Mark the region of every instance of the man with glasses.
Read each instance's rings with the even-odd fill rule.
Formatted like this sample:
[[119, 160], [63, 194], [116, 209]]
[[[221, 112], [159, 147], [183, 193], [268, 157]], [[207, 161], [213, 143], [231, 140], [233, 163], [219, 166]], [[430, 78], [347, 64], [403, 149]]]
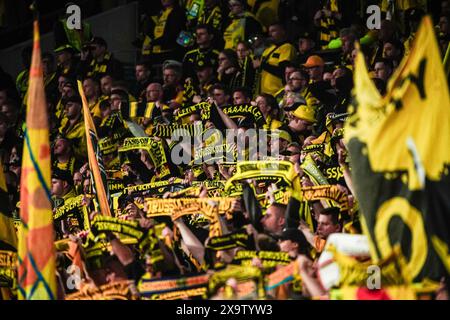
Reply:
[[298, 69], [293, 63], [287, 62], [284, 66], [284, 74], [283, 83], [285, 86], [276, 92], [274, 95], [278, 102], [281, 102], [285, 94], [286, 89], [286, 85], [290, 84], [289, 83], [289, 79], [292, 73], [298, 70]]
[[305, 97], [310, 95], [308, 88], [309, 75], [306, 71], [298, 69], [292, 72], [288, 80], [288, 83], [285, 90], [282, 92], [284, 93], [280, 101], [280, 106], [284, 108], [290, 106], [294, 103], [298, 101], [303, 101], [307, 98]]
[[307, 74], [303, 71], [298, 70], [293, 72], [289, 78], [288, 83], [290, 87], [292, 92], [300, 92], [304, 89], [305, 89], [308, 83], [309, 79], [309, 75]]

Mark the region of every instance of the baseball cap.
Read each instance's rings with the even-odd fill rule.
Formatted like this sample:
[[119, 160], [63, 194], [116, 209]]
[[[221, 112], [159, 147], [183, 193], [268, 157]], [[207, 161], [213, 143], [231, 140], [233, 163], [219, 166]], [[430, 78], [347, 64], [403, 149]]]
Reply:
[[79, 95], [75, 95], [73, 96], [64, 98], [62, 101], [62, 104], [65, 106], [67, 103], [72, 102], [77, 103], [81, 105], [82, 103], [81, 97]]
[[307, 39], [314, 40], [314, 35], [310, 32], [306, 31], [301, 33], [300, 34], [298, 38], [298, 40], [303, 39]]
[[279, 236], [279, 240], [290, 240], [299, 244], [300, 247], [307, 247], [308, 244], [306, 239], [303, 233], [299, 230], [295, 228], [286, 228], [281, 232], [283, 233]]
[[309, 56], [305, 64], [302, 65], [306, 68], [309, 68], [319, 66], [324, 66], [324, 61], [320, 56], [316, 55]]
[[95, 45], [93, 44], [100, 45], [106, 47], [107, 47], [107, 43], [106, 42], [103, 38], [99, 37], [93, 37], [89, 42], [88, 44], [91, 45]]
[[195, 71], [200, 71], [204, 69], [210, 67], [214, 67], [209, 59], [200, 59], [195, 63], [194, 67]]
[[315, 112], [313, 108], [306, 105], [301, 105], [291, 114], [297, 118], [307, 121], [311, 123], [316, 123]]
[[52, 170], [52, 178], [55, 179], [62, 180], [68, 182], [69, 185], [73, 185], [73, 179], [71, 174], [70, 171], [66, 170], [63, 170], [57, 167], [53, 167]]
[[69, 44], [65, 44], [60, 46], [53, 50], [55, 54], [66, 51], [71, 53], [73, 54], [77, 52], [77, 51], [74, 47]]

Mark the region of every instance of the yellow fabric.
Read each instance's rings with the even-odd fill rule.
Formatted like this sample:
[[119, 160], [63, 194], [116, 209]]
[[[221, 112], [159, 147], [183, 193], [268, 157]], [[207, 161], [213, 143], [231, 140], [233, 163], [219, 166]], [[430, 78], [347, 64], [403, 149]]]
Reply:
[[54, 161], [52, 166], [55, 167], [60, 168], [58, 169], [70, 171], [72, 175], [74, 174], [75, 170], [76, 159], [73, 157], [72, 157], [68, 160], [70, 161], [64, 162], [64, 163], [57, 160]]
[[108, 98], [104, 96], [102, 96], [93, 103], [89, 104], [89, 109], [92, 116], [95, 117], [101, 118], [101, 114], [100, 103]]
[[[402, 62], [388, 84], [387, 94], [382, 98], [372, 82], [366, 70], [364, 59], [360, 55], [357, 63], [358, 67], [355, 73], [355, 90], [357, 94], [359, 107], [358, 112], [360, 124], [357, 128], [347, 125], [345, 131], [346, 141], [358, 135], [359, 139], [367, 142], [369, 151], [368, 155], [374, 171], [380, 172], [402, 170], [406, 170], [411, 178], [408, 184], [412, 191], [420, 188], [415, 167], [406, 144], [407, 137], [413, 138], [428, 178], [434, 180], [439, 180], [443, 172], [443, 165], [450, 163], [450, 101], [448, 88], [430, 18], [426, 18], [417, 34], [416, 45], [408, 58]], [[425, 96], [421, 97], [417, 84], [410, 80], [412, 76], [417, 77], [423, 86]], [[401, 101], [402, 107], [396, 109], [393, 99]], [[430, 144], [430, 137], [439, 137]], [[395, 137], [396, 144], [392, 144], [392, 137]], [[389, 157], [386, 157], [386, 150], [390, 150]], [[423, 76], [419, 74], [423, 67]]]
[[[165, 28], [167, 20], [170, 14], [173, 10], [173, 7], [169, 7], [165, 9], [164, 9], [162, 13], [157, 19], [155, 26], [153, 35], [153, 39], [157, 39], [162, 37], [165, 31]], [[163, 51], [159, 45], [157, 46], [153, 46], [152, 51], [154, 53], [159, 53], [163, 52]]]
[[[292, 61], [295, 56], [295, 48], [289, 43], [285, 43], [278, 48], [273, 51], [276, 45], [273, 45], [268, 48], [264, 50], [261, 60], [273, 66], [279, 66], [279, 63], [285, 61]], [[273, 95], [284, 86], [281, 78], [271, 74], [265, 70], [261, 70], [261, 77], [260, 92], [269, 94]]]
[[255, 0], [248, 0], [247, 2], [250, 7], [252, 12], [254, 13], [256, 17], [261, 23], [266, 30], [267, 30], [269, 26], [273, 23], [277, 21], [278, 17], [278, 11], [280, 0], [270, 0], [262, 2], [259, 7], [255, 13], [254, 7], [257, 1]]
[[86, 157], [86, 139], [84, 131], [84, 122], [80, 119], [71, 129], [66, 129], [66, 127], [68, 120], [67, 118], [62, 118], [61, 125], [58, 131], [68, 139], [73, 141], [73, 147], [75, 158], [82, 159]]
[[255, 16], [249, 12], [245, 12], [242, 17], [231, 17], [232, 19], [231, 23], [228, 25], [224, 31], [223, 36], [225, 44], [223, 49], [236, 49], [237, 43], [240, 41], [245, 40], [245, 23], [247, 17], [251, 17], [257, 20]]
[[403, 43], [405, 51], [404, 52], [404, 57], [408, 56], [412, 47], [415, 38], [415, 34], [411, 34]]
[[202, 10], [198, 18], [198, 24], [207, 24], [211, 25], [214, 29], [216, 29], [220, 30], [222, 21], [222, 14], [221, 10], [219, 6], [215, 6], [217, 7], [214, 7], [210, 14], [207, 17], [205, 10]]
[[[392, 246], [387, 229], [393, 213], [399, 216], [411, 231], [413, 239], [411, 243], [411, 257], [408, 262], [408, 270], [412, 278], [420, 277], [421, 271], [427, 268], [428, 256], [431, 252], [424, 219], [421, 210], [431, 208], [423, 202], [413, 206], [408, 195], [414, 191], [419, 193], [415, 197], [420, 198], [428, 192], [448, 192], [448, 184], [445, 179], [450, 161], [450, 100], [448, 87], [432, 22], [430, 17], [425, 17], [417, 33], [416, 40], [410, 54], [401, 63], [389, 81], [386, 95], [381, 97], [371, 80], [368, 74], [363, 56], [359, 52], [355, 65], [355, 84], [354, 91], [358, 108], [346, 122], [344, 138], [352, 151], [353, 139], [363, 144], [362, 155], [355, 152], [354, 157], [363, 156], [368, 159], [372, 176], [376, 174], [383, 174], [383, 183], [389, 183], [389, 180], [399, 179], [408, 189], [408, 193], [399, 194], [392, 190], [387, 200], [372, 208], [370, 203], [361, 196], [365, 191], [356, 189], [361, 208], [368, 207], [376, 213], [376, 220], [366, 215], [367, 227], [362, 223], [364, 230], [373, 229], [375, 238], [369, 237], [373, 243], [371, 247], [371, 254], [374, 261], [384, 257], [392, 251]], [[427, 189], [431, 183], [425, 181], [432, 181], [438, 190], [434, 191]], [[434, 210], [438, 209], [440, 200], [436, 200]], [[362, 179], [355, 176], [355, 185]]]
[[230, 24], [228, 25], [223, 34], [224, 40], [225, 42], [224, 49], [235, 49], [237, 45], [238, 42], [244, 40], [245, 34], [245, 19], [243, 18], [234, 18]]

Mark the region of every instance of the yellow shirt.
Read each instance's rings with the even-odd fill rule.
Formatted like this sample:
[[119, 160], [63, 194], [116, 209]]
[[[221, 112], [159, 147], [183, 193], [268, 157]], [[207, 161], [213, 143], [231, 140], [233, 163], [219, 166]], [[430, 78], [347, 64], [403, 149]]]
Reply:
[[100, 103], [104, 100], [109, 99], [105, 96], [102, 96], [93, 103], [89, 104], [89, 109], [92, 116], [95, 117], [102, 118], [101, 116]]
[[87, 144], [86, 140], [85, 131], [84, 121], [80, 120], [71, 128], [67, 128], [67, 124], [68, 120], [67, 118], [62, 118], [61, 125], [58, 131], [62, 134], [68, 139], [72, 141], [73, 145], [74, 154], [77, 159], [83, 159], [87, 157]]
[[247, 40], [245, 32], [246, 26], [246, 18], [249, 17], [253, 18], [257, 21], [255, 16], [249, 12], [245, 12], [242, 16], [238, 17], [234, 17], [230, 16], [232, 19], [230, 24], [226, 28], [223, 33], [224, 43], [224, 49], [236, 49], [237, 43], [241, 41]]
[[[280, 62], [293, 60], [295, 56], [295, 48], [289, 43], [285, 43], [275, 49], [275, 45], [270, 46], [269, 48], [265, 49], [262, 56], [261, 61], [273, 66], [278, 67]], [[283, 87], [282, 78], [274, 75], [263, 69], [261, 69], [260, 92], [269, 94], [274, 95], [279, 90]]]

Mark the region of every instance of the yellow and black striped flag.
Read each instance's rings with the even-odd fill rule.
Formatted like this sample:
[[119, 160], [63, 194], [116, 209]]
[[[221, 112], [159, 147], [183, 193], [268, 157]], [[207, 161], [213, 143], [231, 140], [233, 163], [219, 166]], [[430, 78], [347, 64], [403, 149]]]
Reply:
[[353, 180], [356, 194], [364, 217], [363, 228], [370, 240], [372, 257], [376, 262], [390, 255], [396, 243], [401, 246], [401, 251], [407, 262], [407, 272], [415, 283], [427, 280], [438, 281], [450, 271], [449, 245], [450, 241], [450, 106], [448, 85], [445, 76], [431, 19], [425, 16], [418, 31], [410, 54], [403, 60], [389, 82], [386, 95], [381, 97], [368, 74], [363, 56], [359, 53], [355, 68], [354, 102], [350, 108], [351, 116], [346, 122], [345, 137], [349, 149]]

